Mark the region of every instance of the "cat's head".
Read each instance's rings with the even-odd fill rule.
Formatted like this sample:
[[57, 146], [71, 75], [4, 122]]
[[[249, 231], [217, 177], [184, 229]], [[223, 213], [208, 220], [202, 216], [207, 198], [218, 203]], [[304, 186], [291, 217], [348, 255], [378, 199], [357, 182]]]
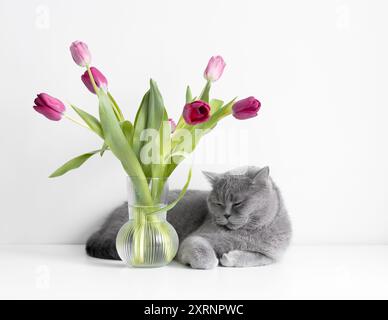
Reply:
[[209, 195], [208, 200], [208, 205], [209, 211], [213, 217], [216, 224], [224, 226], [229, 229], [234, 230], [244, 227], [254, 227], [260, 224], [260, 220], [266, 219], [266, 217], [261, 217], [260, 212], [266, 213], [266, 210], [259, 210], [267, 206], [273, 193], [273, 188], [272, 181], [269, 176], [269, 167], [261, 168], [250, 167], [245, 173], [236, 174], [235, 172], [227, 172], [223, 174], [207, 172], [203, 172], [212, 185], [212, 190]]

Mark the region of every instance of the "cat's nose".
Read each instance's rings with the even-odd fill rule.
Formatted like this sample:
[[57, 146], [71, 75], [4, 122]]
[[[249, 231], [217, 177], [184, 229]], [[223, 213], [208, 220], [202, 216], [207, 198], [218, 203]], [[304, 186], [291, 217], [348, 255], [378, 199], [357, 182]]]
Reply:
[[226, 213], [223, 215], [227, 218], [228, 218], [232, 215], [230, 213]]

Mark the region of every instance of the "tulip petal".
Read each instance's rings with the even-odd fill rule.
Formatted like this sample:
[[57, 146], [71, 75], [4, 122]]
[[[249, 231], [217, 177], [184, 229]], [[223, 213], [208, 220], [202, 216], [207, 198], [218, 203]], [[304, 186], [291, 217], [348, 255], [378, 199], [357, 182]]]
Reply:
[[233, 106], [233, 116], [239, 120], [243, 120], [251, 118], [257, 116], [257, 114], [261, 106], [261, 104], [258, 100], [251, 96], [250, 97], [237, 101]]
[[185, 105], [183, 112], [183, 117], [186, 123], [191, 125], [195, 125], [200, 123], [205, 122], [210, 118], [210, 107], [206, 102], [199, 100], [198, 100], [191, 103]]
[[240, 112], [236, 114], [234, 114], [234, 117], [240, 120], [243, 120], [255, 117], [257, 116], [257, 111], [244, 111]]
[[212, 81], [216, 81], [221, 77], [223, 72], [226, 65], [225, 61], [223, 59], [221, 56], [215, 56], [211, 57], [206, 68], [204, 72], [204, 76], [206, 80]]
[[[108, 82], [106, 78], [97, 68], [91, 66], [90, 70], [97, 87], [100, 88], [107, 88], [108, 84]], [[95, 93], [91, 79], [90, 79], [88, 71], [84, 71], [86, 72], [81, 76], [82, 83], [83, 82], [90, 92]]]
[[89, 64], [90, 64], [91, 60], [91, 55], [87, 45], [84, 43], [80, 41], [75, 41], [71, 44], [70, 49], [72, 57], [76, 64], [77, 64], [84, 67]]
[[91, 81], [87, 71], [81, 76], [81, 79], [84, 84], [91, 93], [95, 94], [95, 90], [94, 89]]
[[38, 95], [36, 99], [35, 97], [34, 103], [37, 105], [39, 105], [44, 106], [45, 104], [39, 97]]
[[39, 113], [40, 113], [50, 120], [57, 121], [61, 120], [62, 116], [62, 114], [57, 112], [54, 110], [48, 107], [44, 106], [33, 106], [34, 109]]
[[62, 113], [66, 110], [65, 106], [60, 100], [53, 97], [45, 93], [40, 93], [42, 94], [38, 94], [38, 102], [42, 102], [38, 104], [45, 106], [50, 108], [57, 112]]

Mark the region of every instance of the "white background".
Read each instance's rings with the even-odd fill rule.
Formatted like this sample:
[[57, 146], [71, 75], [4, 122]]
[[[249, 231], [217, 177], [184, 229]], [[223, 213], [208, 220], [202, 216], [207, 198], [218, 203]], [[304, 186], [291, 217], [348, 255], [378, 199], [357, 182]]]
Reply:
[[[387, 124], [388, 26], [386, 1], [338, 0], [316, 1], [307, 0], [281, 1], [170, 0], [156, 1], [42, 1], [0, 0], [0, 147], [0, 243], [82, 243], [113, 207], [125, 200], [125, 180], [120, 164], [110, 155], [93, 158], [80, 169], [52, 181], [46, 177], [61, 164], [76, 155], [100, 147], [100, 142], [94, 135], [65, 121], [50, 122], [32, 110], [35, 93], [46, 92], [65, 101], [70, 101], [92, 113], [98, 111], [95, 97], [86, 90], [80, 80], [83, 69], [73, 63], [68, 48], [73, 40], [82, 40], [88, 43], [93, 55], [93, 63], [108, 77], [110, 90], [128, 115], [133, 117], [151, 76], [157, 80], [171, 116], [178, 118], [183, 107], [185, 86], [189, 83], [197, 94], [204, 84], [202, 73], [210, 55], [221, 54], [228, 63], [222, 79], [214, 85], [213, 97], [228, 99], [254, 95], [262, 101], [262, 109], [257, 118], [242, 122], [229, 118], [212, 135], [203, 140], [197, 152], [199, 158], [207, 156], [216, 145], [238, 155], [237, 160], [229, 155], [196, 163], [192, 188], [209, 188], [199, 170], [224, 171], [240, 164], [269, 165], [273, 176], [283, 191], [295, 229], [294, 243], [307, 244], [342, 243], [388, 243], [387, 146]], [[171, 187], [178, 187], [184, 183], [186, 168], [181, 167], [171, 180]]]

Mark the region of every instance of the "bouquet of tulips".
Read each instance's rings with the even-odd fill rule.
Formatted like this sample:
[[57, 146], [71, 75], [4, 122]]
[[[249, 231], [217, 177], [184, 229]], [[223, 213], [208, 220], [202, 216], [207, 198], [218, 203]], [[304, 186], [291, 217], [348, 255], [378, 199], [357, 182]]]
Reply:
[[[194, 98], [188, 85], [182, 114], [176, 123], [169, 117], [161, 94], [155, 81], [151, 79], [149, 89], [143, 96], [134, 121], [126, 119], [118, 104], [108, 89], [108, 81], [101, 71], [91, 65], [91, 55], [87, 45], [79, 41], [74, 41], [70, 47], [70, 51], [75, 63], [87, 70], [80, 78], [89, 91], [97, 96], [98, 102], [98, 118], [72, 104], [69, 105], [81, 119], [77, 120], [67, 115], [65, 104], [59, 100], [45, 93], [38, 94], [33, 108], [50, 120], [57, 121], [66, 118], [92, 131], [102, 140], [100, 149], [88, 152], [70, 160], [52, 173], [49, 177], [58, 177], [71, 170], [79, 167], [94, 155], [99, 154], [103, 156], [106, 151], [110, 151], [117, 157], [126, 173], [131, 178], [136, 189], [139, 202], [150, 208], [148, 214], [171, 209], [181, 198], [187, 189], [191, 175], [190, 171], [186, 182], [181, 192], [176, 200], [163, 208], [153, 208], [153, 205], [159, 203], [164, 183], [181, 161], [194, 150], [200, 139], [216, 126], [218, 122], [226, 116], [231, 115], [240, 120], [255, 117], [260, 108], [260, 102], [252, 96], [239, 101], [233, 100], [226, 103], [218, 99], [210, 99], [210, 91], [212, 83], [218, 80], [221, 76], [225, 67], [225, 62], [221, 56], [211, 57], [204, 72], [205, 84], [202, 92]], [[150, 186], [149, 182], [152, 178], [158, 181]]]

